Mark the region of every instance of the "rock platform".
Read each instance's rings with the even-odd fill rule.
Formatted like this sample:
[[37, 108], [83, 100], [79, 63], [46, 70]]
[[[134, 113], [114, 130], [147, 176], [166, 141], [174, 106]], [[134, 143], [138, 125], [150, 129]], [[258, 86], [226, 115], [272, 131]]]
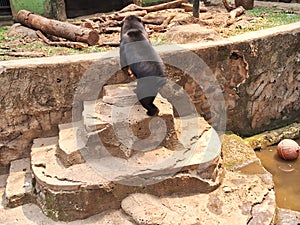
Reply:
[[[180, 118], [174, 118], [172, 106], [159, 95], [154, 102], [160, 110], [159, 115], [155, 117], [147, 117], [145, 109], [139, 104], [134, 92], [135, 84], [129, 84], [111, 85], [104, 87], [104, 94], [101, 100], [84, 102], [82, 121], [59, 125], [59, 137], [41, 138], [35, 139], [31, 151], [31, 157], [26, 162], [32, 176], [30, 199], [38, 205], [46, 215], [55, 220], [68, 221], [83, 219], [108, 210], [120, 208], [122, 200], [136, 193], [160, 196], [170, 196], [176, 194], [208, 193], [216, 189], [220, 184], [220, 163], [221, 143], [215, 130], [201, 117], [197, 115], [190, 115]], [[23, 201], [13, 200], [10, 188], [13, 184], [9, 181], [6, 190], [6, 197], [10, 203], [6, 205], [10, 207], [21, 205]]]
[[[21, 224], [32, 225], [40, 224], [59, 225], [80, 225], [84, 224], [95, 225], [123, 224], [126, 225], [150, 225], [154, 224], [167, 225], [194, 225], [209, 224], [216, 225], [221, 224], [244, 225], [255, 225], [257, 224], [268, 225], [278, 224], [283, 225], [299, 224], [299, 212], [281, 209], [276, 210], [274, 187], [271, 174], [264, 169], [252, 149], [240, 137], [233, 135], [226, 135], [223, 139], [222, 152], [223, 168], [224, 168], [222, 184], [216, 189], [207, 193], [176, 194], [165, 196], [159, 196], [147, 193], [136, 192], [129, 195], [121, 201], [120, 208], [108, 210], [100, 214], [95, 215], [85, 219], [68, 222], [60, 221], [56, 222], [43, 214], [36, 204], [27, 204], [17, 207], [4, 209], [0, 204], [0, 223], [15, 225]], [[7, 178], [7, 176], [0, 176], [0, 194], [4, 193], [3, 183]], [[69, 199], [69, 205], [79, 198], [74, 199]], [[236, 157], [230, 157], [232, 153], [236, 153]], [[93, 201], [96, 202], [100, 200], [94, 198]], [[186, 187], [187, 192], [190, 187]], [[29, 160], [25, 160], [28, 164]]]

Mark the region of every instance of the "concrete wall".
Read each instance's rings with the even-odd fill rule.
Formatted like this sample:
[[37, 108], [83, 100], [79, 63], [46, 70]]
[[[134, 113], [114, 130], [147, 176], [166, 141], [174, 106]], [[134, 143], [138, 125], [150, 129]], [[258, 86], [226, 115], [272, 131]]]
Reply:
[[[300, 83], [300, 22], [290, 25], [254, 32], [217, 42], [203, 43], [174, 46], [160, 46], [158, 50], [165, 62], [172, 61], [171, 65], [167, 65], [167, 73], [169, 78], [184, 87], [191, 97], [198, 111], [209, 120], [218, 116], [212, 115], [211, 111], [219, 113], [217, 105], [225, 98], [226, 109], [226, 128], [242, 135], [249, 135], [300, 120], [300, 95], [299, 91]], [[110, 53], [100, 53], [84, 55], [66, 56], [8, 61], [0, 62], [0, 115], [0, 165], [5, 166], [12, 160], [28, 156], [32, 141], [35, 137], [57, 135], [57, 124], [72, 121], [72, 107], [76, 107], [75, 114], [81, 109], [82, 101], [97, 98], [100, 94], [101, 84], [122, 82], [126, 80], [119, 68], [118, 51]], [[191, 55], [195, 55], [206, 63], [210, 69], [211, 73], [203, 67], [197, 74], [195, 62], [191, 62]], [[173, 62], [186, 65], [184, 70], [176, 66]], [[189, 72], [196, 73], [199, 79], [192, 79]], [[213, 88], [215, 84], [220, 88]], [[79, 115], [73, 115], [76, 119]]]

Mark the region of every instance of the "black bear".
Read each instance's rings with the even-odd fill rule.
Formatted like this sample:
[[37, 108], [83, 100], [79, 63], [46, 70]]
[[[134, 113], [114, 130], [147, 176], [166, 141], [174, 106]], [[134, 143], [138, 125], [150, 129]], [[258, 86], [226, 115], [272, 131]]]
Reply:
[[125, 18], [121, 29], [120, 54], [120, 61], [122, 69], [126, 73], [129, 69], [137, 79], [137, 85], [136, 92], [138, 99], [141, 104], [147, 111], [147, 115], [152, 116], [157, 115], [159, 111], [157, 107], [153, 103], [154, 100], [160, 88], [166, 83], [166, 79], [164, 71], [164, 65], [161, 59], [155, 51], [151, 45], [143, 23], [142, 23], [141, 19], [132, 15]]

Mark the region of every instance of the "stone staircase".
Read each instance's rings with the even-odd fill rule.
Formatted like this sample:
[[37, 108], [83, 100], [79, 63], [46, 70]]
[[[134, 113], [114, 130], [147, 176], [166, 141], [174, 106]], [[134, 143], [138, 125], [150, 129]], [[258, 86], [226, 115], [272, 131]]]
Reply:
[[135, 83], [110, 85], [104, 87], [102, 99], [94, 101], [87, 101], [83, 103], [82, 120], [68, 124], [60, 124], [59, 129], [59, 136], [35, 139], [32, 147], [30, 159], [23, 159], [12, 162], [5, 192], [6, 206], [14, 207], [31, 202], [38, 204], [45, 214], [55, 220], [69, 221], [88, 217], [108, 210], [120, 208], [122, 200], [134, 193], [145, 193], [160, 196], [168, 196], [175, 194], [208, 193], [220, 186], [220, 162], [221, 144], [216, 132], [203, 118], [196, 115], [190, 115], [180, 118], [174, 117], [172, 106], [159, 95], [154, 102], [160, 110], [159, 117], [150, 117], [146, 115], [146, 110], [139, 104], [134, 92]]

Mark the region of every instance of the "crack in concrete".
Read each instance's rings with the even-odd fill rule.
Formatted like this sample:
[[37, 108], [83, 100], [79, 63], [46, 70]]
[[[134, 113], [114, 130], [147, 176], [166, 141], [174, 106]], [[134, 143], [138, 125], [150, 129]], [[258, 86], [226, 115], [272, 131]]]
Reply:
[[251, 216], [248, 220], [246, 224], [249, 225], [251, 225], [251, 223], [255, 217], [256, 216], [252, 214], [254, 213], [253, 211], [255, 206], [260, 205], [265, 201], [270, 192], [269, 191], [268, 189], [267, 193], [265, 193], [261, 201], [255, 202], [251, 205], [250, 214]]

